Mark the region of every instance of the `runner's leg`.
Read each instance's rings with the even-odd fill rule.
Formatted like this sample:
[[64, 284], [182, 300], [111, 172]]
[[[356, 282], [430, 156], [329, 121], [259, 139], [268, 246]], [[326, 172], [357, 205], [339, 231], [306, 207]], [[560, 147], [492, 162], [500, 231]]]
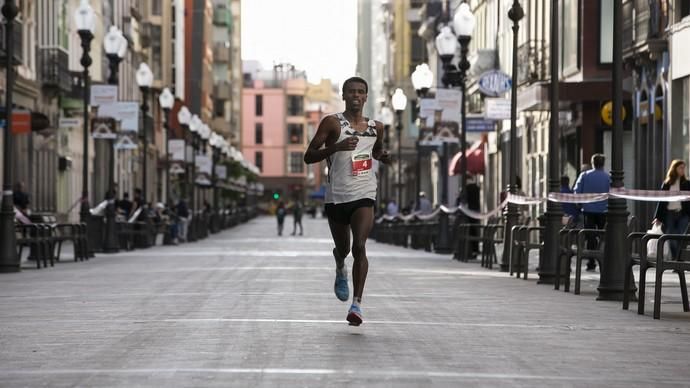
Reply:
[[352, 251], [354, 260], [353, 269], [353, 288], [354, 302], [360, 302], [362, 297], [365, 283], [368, 272], [368, 262], [365, 245], [373, 226], [374, 216], [374, 207], [367, 206], [358, 209], [352, 214], [351, 222], [353, 237]]
[[350, 252], [350, 229], [348, 225], [338, 223], [330, 218], [329, 217], [328, 221], [330, 229], [335, 246], [338, 257], [335, 258], [336, 262], [337, 268], [341, 268], [344, 263], [344, 260]]

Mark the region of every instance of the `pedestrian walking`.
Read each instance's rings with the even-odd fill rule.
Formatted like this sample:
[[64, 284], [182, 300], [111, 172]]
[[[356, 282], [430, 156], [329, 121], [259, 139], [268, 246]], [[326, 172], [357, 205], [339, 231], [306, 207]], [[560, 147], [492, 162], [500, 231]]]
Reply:
[[397, 216], [399, 212], [398, 206], [395, 200], [391, 199], [388, 203], [386, 209], [386, 214], [389, 216]]
[[[604, 171], [605, 156], [601, 154], [594, 154], [591, 158], [592, 169], [582, 172], [576, 182], [574, 189], [575, 193], [608, 193], [610, 189], [610, 175]], [[584, 216], [584, 226], [588, 229], [604, 229], [606, 222], [607, 201], [604, 200], [596, 202], [583, 204], [582, 208], [582, 212]], [[593, 250], [597, 248], [599, 241], [598, 237], [591, 235], [587, 237], [587, 248]], [[596, 267], [596, 263], [594, 259], [590, 258], [586, 268], [587, 271], [594, 271]]]
[[189, 224], [190, 220], [190, 212], [187, 203], [184, 199], [180, 199], [177, 204], [176, 209], [176, 213], [179, 220], [179, 226], [178, 239], [181, 243], [187, 241], [188, 229]]
[[302, 201], [297, 200], [294, 205], [293, 208], [293, 218], [294, 218], [292, 235], [294, 236], [296, 233], [297, 226], [299, 225], [299, 231], [300, 229], [299, 235], [302, 236], [303, 234], [302, 218], [303, 210], [303, 206], [301, 202]]
[[282, 236], [282, 235], [286, 213], [285, 204], [281, 201], [277, 204], [276, 212], [278, 236]]
[[[353, 300], [346, 318], [350, 325], [359, 326], [364, 319], [361, 306], [364, 287], [368, 271], [368, 260], [366, 252], [366, 242], [373, 226], [377, 187], [377, 176], [372, 168], [374, 159], [384, 163], [390, 162], [390, 153], [382, 148], [383, 140], [383, 123], [363, 117], [363, 109], [367, 99], [368, 85], [364, 78], [352, 77], [345, 81], [342, 88], [342, 97], [345, 103], [345, 111], [325, 117], [322, 121], [304, 156], [304, 160], [307, 164], [318, 163], [326, 158], [329, 168], [325, 203], [325, 209], [335, 246], [333, 253], [336, 264], [336, 273], [334, 289], [337, 298], [342, 301], [349, 301], [349, 291], [345, 259], [351, 251], [354, 259], [352, 272], [353, 284]], [[350, 246], [350, 231], [352, 235], [352, 243]]]
[[[690, 202], [686, 201], [683, 202], [675, 201], [673, 202], [659, 202], [656, 208], [653, 224], [661, 224], [663, 232], [667, 234], [685, 234], [687, 230], [690, 219]], [[690, 182], [686, 177], [686, 165], [684, 161], [676, 159], [672, 161], [667, 172], [660, 190], [671, 191], [690, 191]], [[670, 240], [669, 245], [671, 254], [674, 259], [678, 259], [679, 250], [678, 241]]]

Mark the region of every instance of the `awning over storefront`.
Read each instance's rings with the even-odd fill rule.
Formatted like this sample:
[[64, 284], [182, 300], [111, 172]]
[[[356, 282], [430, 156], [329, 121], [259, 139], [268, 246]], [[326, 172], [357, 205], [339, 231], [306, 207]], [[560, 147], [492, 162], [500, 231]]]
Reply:
[[[470, 174], [484, 174], [485, 170], [485, 143], [481, 142], [477, 142], [468, 150], [467, 157], [467, 172]], [[449, 165], [449, 176], [459, 175], [461, 172], [462, 162], [461, 164], [462, 152], [458, 152], [452, 159]]]
[[325, 199], [326, 187], [322, 185], [319, 189], [319, 190], [312, 192], [309, 196], [310, 199]]

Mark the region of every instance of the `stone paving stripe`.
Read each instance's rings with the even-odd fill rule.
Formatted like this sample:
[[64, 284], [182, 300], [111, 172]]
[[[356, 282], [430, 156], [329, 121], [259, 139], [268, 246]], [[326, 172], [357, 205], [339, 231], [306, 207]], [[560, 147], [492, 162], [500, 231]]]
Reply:
[[636, 378], [632, 379], [621, 376], [575, 376], [536, 374], [514, 374], [437, 371], [405, 370], [358, 370], [275, 368], [166, 368], [124, 369], [72, 369], [0, 370], [0, 375], [25, 375], [72, 375], [113, 374], [121, 375], [136, 374], [148, 375], [185, 373], [194, 374], [249, 374], [272, 375], [338, 375], [381, 378], [412, 378], [427, 377], [457, 379], [508, 380], [546, 380], [553, 381], [610, 382], [623, 383], [627, 382], [638, 384], [642, 383], [667, 384], [687, 384], [686, 380], [681, 379], [667, 378], [648, 380]]

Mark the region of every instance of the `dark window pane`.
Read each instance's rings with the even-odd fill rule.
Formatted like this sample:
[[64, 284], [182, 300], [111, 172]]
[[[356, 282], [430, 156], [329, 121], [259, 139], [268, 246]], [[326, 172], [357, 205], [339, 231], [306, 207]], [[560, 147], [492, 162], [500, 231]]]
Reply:
[[289, 95], [288, 98], [288, 108], [287, 106], [289, 116], [301, 116], [304, 114], [303, 101], [303, 96], [295, 95]]
[[261, 123], [256, 123], [255, 126], [255, 144], [263, 144], [263, 124]]
[[255, 98], [255, 115], [258, 116], [262, 116], [263, 114], [263, 96], [261, 95], [256, 95]]
[[303, 144], [303, 124], [288, 124], [288, 144]]
[[261, 151], [256, 151], [255, 154], [255, 166], [261, 171], [263, 171], [263, 155]]

